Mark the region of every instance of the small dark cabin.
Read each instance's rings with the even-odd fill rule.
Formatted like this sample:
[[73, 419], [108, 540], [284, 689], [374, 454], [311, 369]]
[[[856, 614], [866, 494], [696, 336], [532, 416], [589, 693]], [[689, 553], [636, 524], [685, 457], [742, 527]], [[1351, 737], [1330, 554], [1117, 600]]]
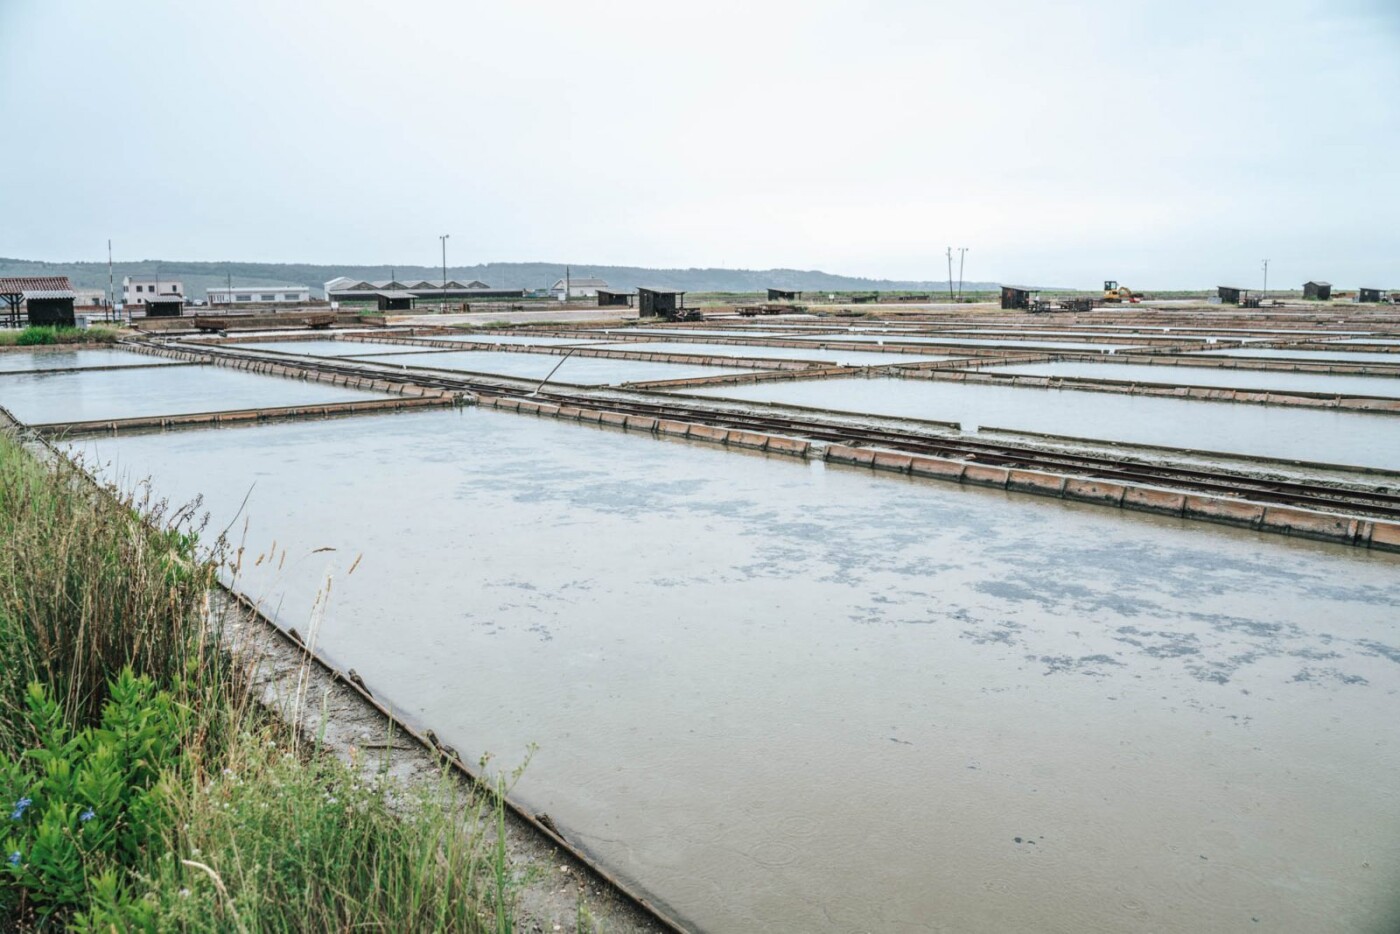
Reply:
[[1303, 284], [1303, 298], [1307, 300], [1316, 300], [1323, 301], [1330, 300], [1331, 296], [1332, 285], [1328, 282], [1316, 281], [1310, 281]]
[[29, 325], [37, 326], [62, 327], [75, 327], [74, 297], [61, 298], [63, 297], [41, 298], [31, 297], [26, 300]]
[[183, 315], [184, 301], [183, 296], [173, 295], [160, 295], [147, 298], [145, 305], [147, 318], [164, 317], [178, 317]]
[[684, 292], [638, 288], [638, 299], [639, 317], [668, 317], [678, 315], [684, 308]]
[[624, 306], [629, 307], [633, 306], [635, 295], [632, 293], [616, 292], [599, 288], [597, 292], [597, 303], [599, 307]]
[[767, 288], [767, 300], [771, 302], [774, 301], [796, 301], [800, 299], [802, 293], [799, 291], [795, 291], [772, 288]]
[[1383, 289], [1376, 288], [1360, 287], [1358, 291], [1357, 301], [1361, 303], [1380, 303]]
[[415, 296], [411, 292], [399, 290], [383, 290], [376, 292], [377, 306], [379, 311], [406, 311], [412, 309]]
[[1241, 293], [1247, 291], [1237, 287], [1218, 286], [1218, 295], [1222, 303], [1236, 305], [1240, 304]]
[[1002, 285], [1001, 290], [1001, 300], [1000, 307], [1004, 310], [1029, 310], [1031, 301], [1030, 300], [1032, 294], [1035, 290], [1029, 287], [1009, 285]]

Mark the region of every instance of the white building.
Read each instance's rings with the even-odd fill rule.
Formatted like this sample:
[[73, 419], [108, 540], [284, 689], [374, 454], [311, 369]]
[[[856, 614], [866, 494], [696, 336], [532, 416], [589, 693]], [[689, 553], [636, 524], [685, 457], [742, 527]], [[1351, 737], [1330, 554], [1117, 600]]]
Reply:
[[250, 303], [275, 304], [304, 304], [310, 302], [311, 298], [310, 288], [303, 286], [236, 286], [231, 288], [223, 287], [207, 288], [206, 293], [209, 305], [220, 305]]
[[157, 295], [184, 297], [183, 283], [179, 280], [163, 278], [156, 276], [128, 276], [123, 278], [121, 299], [125, 306], [144, 305], [149, 297]]
[[565, 301], [576, 298], [596, 298], [599, 289], [609, 290], [610, 286], [606, 281], [598, 278], [574, 278], [570, 277], [566, 279], [559, 279], [549, 290], [552, 297], [560, 301]]

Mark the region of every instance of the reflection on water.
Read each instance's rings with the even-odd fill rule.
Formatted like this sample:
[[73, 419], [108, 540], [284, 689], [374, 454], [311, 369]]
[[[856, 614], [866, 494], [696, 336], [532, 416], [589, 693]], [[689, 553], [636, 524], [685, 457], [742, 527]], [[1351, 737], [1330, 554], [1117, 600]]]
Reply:
[[731, 452], [496, 412], [468, 410], [94, 440], [88, 452], [178, 501], [203, 492], [221, 528], [246, 499], [252, 545], [278, 540], [289, 560], [251, 568], [242, 585], [303, 630], [315, 593], [329, 573], [334, 596], [319, 639], [329, 653], [472, 757], [488, 749], [510, 763], [533, 741], [541, 748], [519, 788], [526, 804], [703, 930], [1336, 931], [1382, 928], [1400, 873], [1396, 722], [1400, 712], [1400, 636], [1395, 615], [1395, 559], [1228, 529]]

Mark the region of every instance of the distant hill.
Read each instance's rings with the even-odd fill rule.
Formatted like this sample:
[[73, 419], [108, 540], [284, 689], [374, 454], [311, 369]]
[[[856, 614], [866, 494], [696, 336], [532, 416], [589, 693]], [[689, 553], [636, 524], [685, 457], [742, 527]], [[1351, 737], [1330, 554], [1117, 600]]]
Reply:
[[[919, 291], [946, 292], [948, 282], [890, 280], [837, 275], [815, 270], [774, 269], [760, 270], [709, 268], [671, 269], [599, 265], [571, 265], [572, 277], [601, 277], [617, 288], [631, 289], [641, 285], [695, 292], [760, 292], [769, 287], [818, 292]], [[146, 260], [114, 263], [113, 272], [118, 292], [124, 275], [155, 275], [183, 281], [188, 297], [203, 298], [207, 288], [225, 285], [230, 277], [235, 286], [309, 286], [320, 296], [324, 282], [340, 276], [367, 280], [410, 277], [435, 281], [443, 275], [441, 267], [415, 266], [374, 266]], [[480, 280], [495, 288], [545, 289], [564, 276], [564, 263], [530, 262], [448, 266], [448, 278]], [[109, 269], [104, 262], [50, 262], [0, 257], [0, 276], [65, 275], [79, 288], [106, 288]], [[998, 288], [994, 283], [964, 282], [964, 291], [981, 291]]]

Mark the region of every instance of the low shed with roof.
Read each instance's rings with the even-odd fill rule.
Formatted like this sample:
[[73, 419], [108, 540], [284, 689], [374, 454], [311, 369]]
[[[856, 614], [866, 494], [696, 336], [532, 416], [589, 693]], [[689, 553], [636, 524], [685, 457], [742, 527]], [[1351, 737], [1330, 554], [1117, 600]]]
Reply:
[[635, 293], [631, 293], [599, 288], [596, 293], [598, 307], [622, 306], [631, 307], [636, 297]]
[[52, 277], [16, 277], [0, 278], [0, 309], [5, 312], [9, 326], [18, 328], [24, 319], [31, 325], [73, 327], [75, 322], [74, 306], [76, 295], [67, 276]]
[[639, 317], [669, 317], [677, 315], [684, 309], [684, 300], [685, 292], [660, 289], [644, 288], [638, 287], [638, 301]]
[[1332, 287], [1330, 283], [1322, 281], [1310, 281], [1303, 284], [1303, 298], [1309, 300], [1330, 300]]
[[1002, 285], [1000, 307], [1005, 310], [1029, 310], [1031, 303], [1031, 297], [1037, 290], [1033, 287], [1014, 285]]
[[414, 293], [404, 290], [378, 290], [375, 294], [379, 311], [398, 311], [411, 310], [415, 299]]

